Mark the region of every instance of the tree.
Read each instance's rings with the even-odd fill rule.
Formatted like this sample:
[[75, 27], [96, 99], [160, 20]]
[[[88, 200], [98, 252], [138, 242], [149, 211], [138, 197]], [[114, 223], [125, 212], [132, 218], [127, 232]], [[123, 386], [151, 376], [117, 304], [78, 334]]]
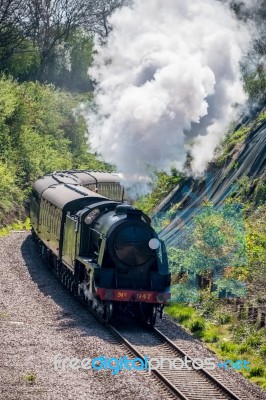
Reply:
[[91, 33], [96, 33], [105, 37], [108, 35], [110, 29], [107, 19], [117, 8], [122, 6], [124, 0], [112, 0], [106, 1], [100, 0], [96, 1], [90, 0], [85, 1], [81, 0], [74, 0], [70, 2], [69, 0], [29, 0], [29, 16], [30, 24], [33, 28], [29, 36], [34, 45], [38, 47], [40, 54], [40, 67], [38, 73], [38, 79], [43, 82], [50, 81], [51, 70], [62, 55], [62, 51], [60, 55], [60, 49], [66, 45], [77, 32], [85, 34], [83, 39]]
[[95, 7], [94, 11], [92, 15], [92, 20], [90, 24], [93, 32], [99, 35], [102, 40], [106, 39], [111, 30], [110, 23], [109, 25], [108, 19], [113, 13], [117, 9], [121, 7], [130, 3], [128, 0], [109, 0], [107, 1], [103, 0], [99, 0], [95, 2]]
[[92, 36], [97, 35], [105, 39], [110, 30], [108, 18], [116, 9], [124, 4], [126, 0], [110, 0], [106, 1], [100, 0], [71, 0], [0, 0], [0, 70], [12, 75], [21, 80], [38, 80], [42, 82], [50, 82], [67, 87], [66, 83], [69, 79], [73, 83], [74, 71], [82, 71], [83, 83], [77, 82], [79, 89], [84, 86], [84, 71], [88, 69], [91, 60], [92, 42]]
[[27, 11], [23, 4], [18, 0], [0, 0], [0, 69], [5, 72], [10, 72], [9, 68], [14, 54], [16, 51], [17, 53], [20, 48], [20, 52], [25, 50], [24, 44], [27, 37], [32, 28], [31, 23], [27, 18]]
[[10, 51], [18, 46], [24, 39], [29, 32], [31, 27], [29, 21], [27, 21], [27, 13], [26, 15], [25, 7], [21, 6], [21, 2], [18, 0], [0, 0], [0, 49], [6, 48]]

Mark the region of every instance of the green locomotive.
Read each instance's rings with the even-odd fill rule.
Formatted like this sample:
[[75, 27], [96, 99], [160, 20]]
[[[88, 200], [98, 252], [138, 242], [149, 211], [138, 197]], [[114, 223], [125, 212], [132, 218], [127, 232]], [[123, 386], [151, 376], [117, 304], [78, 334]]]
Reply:
[[158, 240], [157, 236], [150, 224], [150, 219], [141, 211], [124, 202], [125, 198], [125, 192], [117, 174], [88, 171], [65, 171], [46, 175], [35, 182], [33, 186], [30, 214], [33, 235], [39, 246], [41, 255], [46, 258], [55, 270], [59, 278], [74, 294], [84, 299], [106, 322], [123, 312], [139, 317], [154, 326], [157, 312], [162, 316], [163, 307], [170, 295], [170, 276], [164, 243]]

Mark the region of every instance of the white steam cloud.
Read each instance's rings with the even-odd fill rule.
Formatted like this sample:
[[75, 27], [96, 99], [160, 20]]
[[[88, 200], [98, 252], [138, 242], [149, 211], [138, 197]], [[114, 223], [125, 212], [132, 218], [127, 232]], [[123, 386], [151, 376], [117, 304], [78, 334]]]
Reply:
[[247, 28], [237, 20], [227, 3], [223, 3], [213, 0], [135, 0], [131, 7], [124, 7], [114, 13], [110, 20], [112, 31], [105, 46], [98, 46], [93, 66], [89, 71], [90, 76], [97, 82], [94, 111], [89, 112], [88, 117], [91, 148], [103, 156], [104, 160], [115, 165], [125, 178], [127, 186], [134, 187], [138, 190], [145, 191], [154, 169], [169, 171], [171, 164], [181, 169], [185, 160], [188, 146], [193, 142], [192, 151], [193, 159], [192, 168], [194, 174], [201, 174], [213, 155], [215, 148], [224, 134], [225, 129], [235, 111], [235, 105], [243, 102], [246, 98], [243, 92], [239, 64], [244, 50], [248, 47], [250, 39]]

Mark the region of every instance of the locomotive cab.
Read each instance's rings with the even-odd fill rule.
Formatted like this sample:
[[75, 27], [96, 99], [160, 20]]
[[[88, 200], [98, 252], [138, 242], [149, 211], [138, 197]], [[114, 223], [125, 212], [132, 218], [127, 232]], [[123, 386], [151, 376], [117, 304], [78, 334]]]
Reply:
[[150, 300], [150, 303], [164, 303], [169, 297], [170, 277], [164, 243], [160, 241], [150, 224], [150, 220], [145, 214], [129, 205], [125, 204], [112, 205], [96, 204], [94, 208], [84, 213], [81, 219], [81, 230], [84, 241], [84, 234], [86, 230], [88, 256], [92, 263], [98, 266], [94, 270], [94, 280], [95, 290], [102, 300], [122, 300], [126, 301], [139, 300]]

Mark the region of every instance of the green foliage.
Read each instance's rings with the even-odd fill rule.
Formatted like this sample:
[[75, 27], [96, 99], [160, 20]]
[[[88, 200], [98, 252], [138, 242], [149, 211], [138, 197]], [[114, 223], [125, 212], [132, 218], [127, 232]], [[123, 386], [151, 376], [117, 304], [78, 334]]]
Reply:
[[256, 348], [260, 346], [261, 346], [262, 342], [262, 338], [258, 334], [254, 334], [249, 336], [248, 337], [245, 342], [247, 345], [248, 346], [253, 347], [251, 348]]
[[[88, 69], [92, 61], [93, 51], [91, 29], [84, 29], [85, 16], [83, 7], [82, 21], [75, 20], [80, 10], [74, 10], [70, 10], [71, 4], [63, 6], [58, 4], [47, 4], [44, 14], [39, 3], [21, 4], [21, 10], [18, 9], [19, 5], [12, 1], [1, 7], [0, 30], [0, 71], [8, 74], [22, 82], [30, 80], [35, 81], [52, 83], [59, 87], [75, 91], [85, 92], [93, 88], [87, 74]], [[87, 15], [87, 24], [93, 24], [92, 20], [96, 23], [96, 13], [94, 17]], [[96, 25], [102, 25], [99, 20]]]
[[189, 326], [189, 328], [191, 332], [195, 333], [196, 332], [203, 331], [205, 327], [205, 324], [203, 319], [201, 318], [194, 318], [190, 321]]
[[30, 372], [23, 376], [22, 377], [23, 380], [28, 383], [33, 384], [35, 383], [37, 376], [35, 372]]
[[239, 345], [238, 349], [238, 353], [241, 354], [247, 353], [249, 350], [249, 349], [248, 345], [244, 343], [244, 344]]
[[[241, 143], [242, 142], [243, 142], [247, 135], [250, 130], [250, 127], [243, 126], [243, 127], [232, 133], [230, 132], [227, 136], [223, 143], [221, 145], [222, 152], [221, 154], [216, 161], [216, 162], [218, 166], [222, 166], [227, 160], [231, 152], [235, 149], [236, 145]], [[238, 162], [234, 161], [231, 166], [232, 169], [237, 167], [237, 163]]]
[[198, 291], [197, 274], [215, 275], [215, 292], [216, 296], [243, 296], [245, 293], [245, 287], [243, 283], [231, 277], [223, 277], [225, 267], [242, 266], [246, 264], [245, 249], [245, 245], [244, 224], [241, 212], [236, 206], [228, 205], [218, 208], [209, 205], [202, 208], [201, 212], [194, 216], [192, 224], [183, 228], [182, 233], [182, 238], [178, 248], [171, 246], [168, 250], [169, 264], [172, 275], [172, 298], [176, 301], [197, 301], [199, 295]]
[[[242, 320], [238, 319], [231, 302], [222, 297], [243, 297], [248, 289], [252, 296], [252, 306], [258, 302], [265, 304], [265, 290], [266, 282], [265, 265], [266, 243], [266, 209], [265, 205], [266, 193], [265, 174], [254, 179], [244, 176], [237, 183], [237, 189], [229, 200], [225, 202], [225, 208], [215, 209], [212, 204], [206, 204], [194, 219], [193, 223], [188, 226], [182, 227], [178, 248], [172, 246], [168, 248], [169, 263], [172, 275], [172, 300], [185, 301], [193, 303], [193, 314], [189, 317], [180, 315], [178, 322], [190, 330], [193, 334], [206, 342], [210, 348], [223, 358], [235, 360], [242, 358], [250, 361], [251, 371], [240, 371], [247, 377], [262, 387], [266, 388], [266, 377], [264, 367], [266, 356], [266, 332], [264, 328], [259, 329], [257, 324], [247, 321], [247, 314], [246, 309], [242, 314]], [[245, 139], [248, 132], [251, 128], [245, 128], [237, 131], [226, 140], [224, 156], [224, 161], [232, 155]], [[192, 286], [193, 280], [198, 274], [212, 280], [212, 287], [206, 290], [198, 291], [198, 297], [192, 295], [195, 291]], [[192, 321], [198, 319], [203, 320], [204, 326], [203, 330], [196, 331]], [[253, 124], [253, 128], [266, 119], [263, 111]], [[237, 162], [235, 157], [231, 162], [231, 168], [238, 168]], [[243, 213], [239, 211], [240, 207], [235, 207], [235, 203], [242, 204]], [[162, 221], [167, 224], [171, 221], [171, 216]], [[173, 310], [175, 305], [171, 303]], [[244, 286], [243, 281], [246, 285], [246, 291]]]
[[231, 327], [231, 329], [230, 329], [232, 337], [235, 342], [244, 342], [244, 341], [250, 334], [254, 334], [253, 333], [250, 326], [242, 321], [240, 322], [238, 322], [237, 325]]
[[35, 76], [39, 81], [47, 81], [59, 87], [75, 92], [86, 92], [93, 89], [88, 76], [88, 69], [91, 64], [93, 57], [93, 41], [91, 35], [77, 28], [67, 37], [58, 41], [50, 51], [49, 56], [46, 56], [39, 48], [39, 53], [41, 60], [45, 65], [45, 69], [41, 68], [42, 64], [36, 71], [29, 72], [27, 79], [31, 79]]
[[247, 176], [244, 176], [238, 180], [237, 183], [237, 197], [243, 201], [247, 200], [249, 198], [251, 190], [252, 184], [252, 183]]
[[217, 307], [219, 307], [220, 302], [215, 293], [211, 292], [207, 289], [200, 291], [200, 303], [203, 315], [208, 317], [209, 315], [213, 315]]
[[111, 169], [107, 165], [99, 161], [94, 154], [89, 153], [87, 142], [87, 128], [84, 119], [74, 110], [79, 100], [68, 94], [57, 90], [52, 86], [31, 82], [20, 84], [3, 76], [0, 80], [0, 195], [1, 199], [0, 210], [0, 224], [9, 224], [15, 219], [23, 219], [25, 215], [23, 203], [31, 187], [32, 182], [39, 176], [58, 170], [77, 168], [104, 170]]
[[[155, 183], [153, 187], [153, 191], [146, 196], [141, 198], [135, 202], [134, 206], [137, 208], [142, 209], [146, 214], [151, 215], [156, 207], [174, 188], [177, 184], [181, 181], [182, 177], [174, 167], [171, 171], [171, 175], [169, 175], [164, 172], [158, 172], [156, 175]], [[166, 218], [170, 216], [167, 214]]]
[[14, 47], [12, 44], [3, 48], [0, 51], [0, 71], [8, 71], [8, 73], [14, 77], [18, 78], [19, 80], [23, 80], [27, 79], [29, 75], [34, 75], [40, 66], [40, 55], [38, 50], [36, 46], [31, 41], [27, 39], [22, 39], [18, 45]]
[[70, 42], [70, 55], [71, 69], [69, 72], [69, 79], [67, 85], [68, 88], [72, 90], [78, 90], [83, 92], [90, 88], [90, 83], [88, 77], [88, 69], [92, 62], [93, 56], [93, 39], [89, 36], [85, 35], [81, 32], [76, 31], [72, 36]]
[[3, 236], [7, 236], [9, 235], [11, 231], [30, 230], [31, 228], [30, 220], [28, 217], [24, 222], [20, 221], [17, 220], [10, 225], [5, 226], [5, 227], [0, 229], [0, 237]]
[[225, 258], [235, 250], [236, 240], [240, 236], [238, 230], [241, 229], [241, 220], [237, 221], [242, 217], [231, 207], [225, 207], [216, 210], [212, 206], [208, 207], [205, 207], [201, 213], [194, 217], [195, 227], [193, 232], [193, 236], [196, 247], [202, 255], [206, 256], [209, 258], [219, 260]]
[[260, 354], [260, 355], [266, 358], [266, 345], [265, 343], [262, 347], [261, 345]]
[[203, 340], [208, 343], [214, 343], [218, 342], [219, 338], [219, 336], [216, 331], [214, 331], [210, 329], [209, 329], [204, 332]]
[[223, 298], [224, 296], [228, 297], [244, 297], [246, 294], [246, 285], [242, 282], [236, 279], [226, 278], [220, 278], [215, 281], [216, 289], [218, 296], [221, 292]]
[[266, 244], [266, 205], [259, 207], [252, 213], [248, 217], [246, 221], [246, 238], [248, 261], [248, 266], [249, 280], [257, 287], [257, 291], [261, 287], [262, 291], [266, 284], [265, 264]]
[[0, 205], [0, 221], [5, 221], [6, 223], [10, 223], [14, 217], [23, 218], [24, 214], [23, 210], [21, 206], [24, 196], [22, 191], [17, 185], [14, 170], [9, 168], [0, 161], [0, 196], [1, 200]]
[[199, 295], [197, 286], [193, 280], [189, 280], [191, 281], [178, 283], [171, 286], [171, 301], [176, 302], [190, 303], [194, 303], [198, 301]]
[[182, 262], [184, 255], [183, 251], [174, 247], [168, 247], [167, 250], [168, 260], [169, 266], [172, 276], [173, 280], [174, 279], [176, 275], [180, 274], [184, 269], [182, 263]]
[[244, 89], [249, 96], [251, 101], [255, 101], [262, 100], [265, 98], [266, 88], [266, 76], [264, 68], [262, 64], [260, 64], [254, 71], [247, 73], [249, 72], [244, 72]]
[[178, 322], [182, 323], [192, 318], [195, 313], [195, 312], [192, 307], [187, 306], [183, 303], [180, 304], [177, 303], [167, 306], [167, 313], [174, 318], [178, 320]]
[[222, 355], [227, 356], [228, 353], [236, 353], [238, 348], [238, 345], [229, 341], [225, 341], [225, 342], [220, 343], [220, 347], [221, 353]]
[[232, 318], [230, 314], [222, 313], [224, 314], [218, 314], [217, 319], [219, 323], [223, 325], [224, 324], [226, 324], [230, 322]]
[[266, 112], [264, 109], [259, 115], [257, 118], [256, 123], [258, 125], [262, 124], [266, 119]]
[[1, 311], [0, 314], [0, 320], [3, 319], [1, 320], [6, 320], [10, 319], [10, 315], [8, 313], [4, 312]]
[[69, 142], [67, 139], [61, 138], [60, 137], [55, 141], [53, 136], [49, 135], [42, 136], [36, 132], [29, 129], [26, 129], [20, 133], [20, 145], [18, 153], [18, 162], [22, 172], [20, 176], [23, 182], [31, 182], [39, 176], [43, 175], [44, 171], [50, 172], [57, 170], [71, 169], [72, 163], [72, 155], [68, 148]]
[[263, 388], [266, 387], [265, 371], [264, 367], [266, 355], [266, 332], [264, 328], [258, 329], [255, 325], [251, 324], [246, 321], [239, 321], [228, 305], [226, 301], [222, 301], [214, 297], [213, 300], [214, 305], [210, 306], [211, 300], [213, 294], [209, 292], [209, 301], [207, 301], [208, 294], [206, 289], [201, 294], [199, 303], [192, 307], [182, 303], [172, 304], [166, 307], [166, 312], [192, 333], [196, 337], [201, 339], [219, 356], [225, 360], [230, 359], [234, 361], [241, 359], [246, 359], [249, 363], [250, 370], [241, 370], [241, 372], [252, 381]]
[[266, 182], [262, 179], [258, 179], [255, 186], [254, 194], [253, 199], [254, 197], [254, 203], [259, 206], [263, 205], [265, 203], [266, 195]]
[[258, 366], [250, 368], [249, 377], [260, 377], [264, 376], [264, 368], [259, 366]]

